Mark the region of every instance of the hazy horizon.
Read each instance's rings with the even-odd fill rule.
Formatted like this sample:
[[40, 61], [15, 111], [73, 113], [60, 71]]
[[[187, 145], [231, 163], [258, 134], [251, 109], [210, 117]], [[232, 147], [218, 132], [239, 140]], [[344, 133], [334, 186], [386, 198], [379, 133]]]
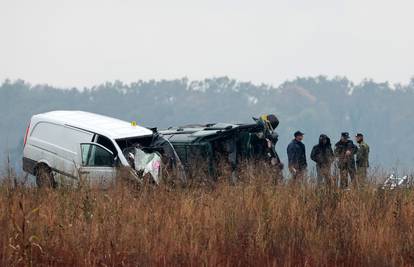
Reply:
[[200, 79], [191, 79], [188, 77], [177, 77], [169, 79], [165, 79], [161, 78], [157, 79], [153, 78], [143, 79], [138, 78], [134, 80], [126, 81], [117, 79], [113, 80], [104, 80], [98, 83], [85, 86], [75, 86], [55, 85], [55, 84], [46, 82], [42, 83], [35, 83], [29, 80], [17, 77], [18, 78], [12, 79], [7, 77], [1, 80], [0, 81], [0, 85], [4, 84], [8, 82], [12, 84], [21, 81], [33, 87], [41, 86], [47, 86], [53, 89], [60, 89], [65, 90], [76, 89], [81, 91], [84, 89], [91, 89], [108, 84], [113, 84], [117, 82], [121, 82], [124, 85], [130, 86], [137, 82], [149, 82], [153, 81], [156, 82], [167, 81], [186, 80], [190, 83], [195, 82], [203, 82], [203, 81], [219, 79], [223, 78], [235, 81], [237, 83], [249, 83], [255, 86], [264, 86], [276, 89], [282, 87], [285, 83], [289, 83], [298, 79], [314, 79], [323, 78], [327, 80], [341, 80], [345, 79], [355, 86], [360, 86], [366, 82], [372, 82], [378, 84], [387, 84], [388, 88], [392, 90], [396, 90], [396, 86], [400, 86], [404, 88], [411, 86], [414, 82], [414, 76], [410, 78], [407, 82], [399, 82], [393, 83], [389, 81], [378, 81], [369, 77], [365, 78], [360, 81], [354, 81], [345, 76], [334, 75], [330, 77], [326, 75], [320, 74], [321, 75], [309, 76], [300, 76], [290, 79], [286, 79], [277, 84], [267, 83], [263, 82], [238, 79], [227, 75], [205, 77]]

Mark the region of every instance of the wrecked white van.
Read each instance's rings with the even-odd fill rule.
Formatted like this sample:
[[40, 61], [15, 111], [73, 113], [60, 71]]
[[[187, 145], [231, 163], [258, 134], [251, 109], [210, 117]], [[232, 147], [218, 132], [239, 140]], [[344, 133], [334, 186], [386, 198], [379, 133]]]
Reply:
[[23, 163], [23, 170], [35, 176], [38, 187], [47, 186], [54, 187], [66, 181], [77, 183], [82, 176], [91, 184], [106, 187], [114, 182], [119, 170], [124, 167], [128, 169], [137, 181], [142, 181], [142, 177], [148, 173], [155, 183], [159, 183], [163, 163], [177, 169], [182, 167], [178, 157], [170, 143], [160, 136], [155, 131], [117, 119], [82, 111], [53, 111], [36, 115], [31, 118], [24, 140]]

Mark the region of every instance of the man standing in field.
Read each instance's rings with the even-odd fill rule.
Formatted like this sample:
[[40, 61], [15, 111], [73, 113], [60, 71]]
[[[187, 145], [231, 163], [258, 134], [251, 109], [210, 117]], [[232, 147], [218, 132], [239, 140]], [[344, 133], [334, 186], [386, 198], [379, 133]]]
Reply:
[[306, 173], [307, 164], [305, 146], [302, 142], [304, 137], [304, 133], [298, 131], [294, 133], [294, 138], [288, 146], [287, 148], [288, 160], [288, 167], [294, 181], [302, 181]]
[[329, 186], [333, 185], [332, 184], [331, 179], [331, 166], [334, 159], [334, 156], [331, 144], [330, 138], [325, 134], [321, 134], [319, 138], [319, 143], [313, 147], [311, 154], [311, 159], [316, 163], [317, 177], [317, 182], [320, 186], [323, 182], [324, 183]]
[[337, 160], [340, 174], [340, 184], [342, 189], [348, 187], [348, 175], [351, 180], [351, 182], [355, 183], [355, 176], [356, 172], [354, 155], [356, 154], [358, 149], [349, 138], [349, 132], [342, 132], [340, 141], [336, 143], [334, 153]]
[[367, 170], [369, 166], [369, 153], [370, 149], [368, 145], [364, 142], [364, 138], [363, 134], [359, 133], [358, 133], [355, 138], [355, 139], [358, 144], [358, 150], [356, 156], [357, 177], [357, 179], [358, 183], [362, 183], [366, 182], [367, 174]]

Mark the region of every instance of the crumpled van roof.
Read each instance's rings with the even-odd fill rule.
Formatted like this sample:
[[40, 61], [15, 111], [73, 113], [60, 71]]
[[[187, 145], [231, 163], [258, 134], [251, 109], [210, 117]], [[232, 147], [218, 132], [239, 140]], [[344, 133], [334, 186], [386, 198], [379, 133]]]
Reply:
[[42, 121], [46, 121], [78, 128], [95, 133], [106, 136], [113, 139], [119, 139], [131, 137], [144, 136], [152, 135], [153, 131], [141, 126], [134, 126], [130, 123], [118, 119], [83, 111], [52, 111], [50, 112], [44, 113], [33, 116], [32, 120], [33, 124]]
[[170, 127], [169, 129], [160, 131], [161, 134], [166, 137], [169, 141], [174, 142], [191, 142], [196, 141], [215, 136], [222, 134], [225, 134], [238, 129], [257, 129], [258, 127], [256, 123], [252, 124], [242, 124], [220, 123], [210, 123], [212, 124], [200, 125], [188, 125], [180, 127]]

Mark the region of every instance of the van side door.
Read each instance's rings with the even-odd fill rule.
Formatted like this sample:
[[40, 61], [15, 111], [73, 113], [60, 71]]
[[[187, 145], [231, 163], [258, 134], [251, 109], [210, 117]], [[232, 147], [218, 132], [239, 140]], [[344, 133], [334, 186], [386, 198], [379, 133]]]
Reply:
[[92, 186], [106, 187], [110, 186], [115, 180], [116, 174], [115, 160], [115, 156], [110, 150], [103, 146], [99, 144], [95, 143], [81, 143], [80, 146], [81, 166], [79, 169], [79, 174], [81, 178], [85, 178]]

